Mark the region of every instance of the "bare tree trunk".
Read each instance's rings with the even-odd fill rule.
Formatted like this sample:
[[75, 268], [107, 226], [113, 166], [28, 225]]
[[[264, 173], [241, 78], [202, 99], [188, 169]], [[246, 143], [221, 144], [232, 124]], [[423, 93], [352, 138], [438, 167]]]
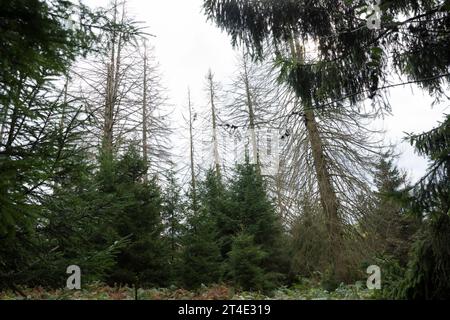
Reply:
[[213, 74], [212, 75], [211, 69], [208, 74], [208, 82], [210, 94], [210, 98], [212, 117], [213, 150], [216, 174], [220, 177], [220, 161], [218, 145], [217, 132], [217, 121], [216, 117], [215, 98], [215, 94]]
[[60, 125], [60, 129], [62, 133], [64, 129], [64, 123], [66, 114], [67, 102], [68, 92], [69, 78], [67, 75], [64, 87], [63, 100], [63, 105], [61, 113]]
[[190, 158], [191, 180], [192, 191], [193, 209], [195, 213], [197, 206], [196, 182], [195, 173], [194, 151], [193, 132], [193, 117], [192, 112], [191, 99], [190, 90], [188, 90], [188, 95], [189, 117], [189, 121], [190, 143]]
[[[103, 136], [102, 151], [107, 157], [112, 157], [113, 132], [114, 112], [114, 98], [115, 80], [114, 82], [116, 57], [115, 58], [116, 37], [117, 35], [114, 29], [111, 41], [111, 52], [110, 61], [107, 67], [108, 68], [107, 75], [106, 91], [105, 108], [104, 121]], [[114, 8], [113, 23], [116, 24], [117, 20], [117, 0], [116, 0], [114, 4]]]
[[0, 147], [3, 143], [3, 137], [6, 127], [7, 115], [9, 111], [9, 107], [6, 103], [6, 105], [4, 105], [1, 116], [1, 121], [0, 119], [1, 124], [0, 133]]
[[323, 143], [318, 129], [314, 111], [308, 106], [305, 115], [305, 121], [311, 147], [314, 165], [317, 177], [322, 207], [327, 214], [328, 228], [331, 243], [339, 240], [339, 228], [338, 205], [336, 194], [333, 187], [330, 174], [327, 165], [327, 161], [323, 151]]
[[[143, 159], [146, 166], [148, 165], [148, 159], [149, 161], [148, 152], [148, 144], [147, 129], [148, 131], [147, 124], [148, 119], [147, 112], [147, 47], [145, 39], [144, 41], [144, 63], [143, 86], [143, 99], [142, 114], [143, 120], [142, 118], [143, 123], [142, 130], [143, 130], [142, 134], [143, 144]], [[144, 182], [148, 182], [148, 174], [147, 170], [144, 176]]]
[[[103, 151], [108, 157], [112, 157], [113, 153], [114, 125], [117, 105], [117, 98], [119, 86], [119, 78], [121, 58], [122, 42], [122, 34], [114, 29], [111, 41], [111, 53], [110, 62], [108, 67], [107, 78], [106, 93], [105, 116], [103, 134]], [[114, 2], [114, 8], [113, 23], [117, 24], [117, 0]], [[125, 13], [125, 1], [123, 5], [121, 21], [123, 24]]]
[[274, 178], [275, 178], [275, 189], [277, 202], [278, 212], [283, 221], [287, 221], [286, 220], [287, 217], [285, 215], [286, 213], [284, 209], [283, 200], [283, 183], [282, 176], [279, 172]]
[[5, 154], [9, 155], [11, 152], [12, 147], [15, 137], [15, 132], [16, 128], [19, 118], [19, 106], [14, 104], [13, 109], [12, 115], [11, 117], [11, 121], [8, 134], [7, 136], [7, 140], [5, 146]]
[[[344, 272], [341, 259], [342, 239], [341, 228], [338, 209], [339, 205], [335, 190], [334, 189], [331, 176], [327, 164], [327, 159], [324, 151], [322, 138], [319, 131], [315, 113], [312, 107], [311, 101], [307, 101], [305, 106], [304, 119], [309, 141], [311, 146], [311, 151], [319, 190], [321, 205], [326, 215], [329, 246], [329, 255], [335, 277], [340, 278]], [[301, 62], [304, 61], [303, 50], [297, 39], [292, 42], [292, 48], [295, 57]]]
[[247, 64], [245, 55], [243, 59], [244, 65], [244, 81], [246, 92], [248, 112], [249, 112], [249, 120], [250, 136], [252, 148], [253, 155], [253, 159], [259, 168], [260, 164], [259, 154], [257, 144], [256, 132], [255, 123], [255, 119], [254, 108], [252, 99], [250, 86], [248, 73]]

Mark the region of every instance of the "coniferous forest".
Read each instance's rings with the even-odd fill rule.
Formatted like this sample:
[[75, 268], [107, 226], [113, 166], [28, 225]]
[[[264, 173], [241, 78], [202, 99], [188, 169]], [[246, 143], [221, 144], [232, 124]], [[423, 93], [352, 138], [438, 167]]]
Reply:
[[[444, 112], [439, 122], [428, 131], [404, 132], [403, 140], [429, 167], [415, 179], [398, 161], [404, 149], [386, 138], [386, 133], [375, 125], [399, 108], [412, 108], [408, 104], [397, 105], [389, 98], [396, 87], [431, 99], [426, 108], [449, 104], [450, 60], [450, 0], [326, 0], [320, 1], [290, 0], [200, 0], [202, 20], [223, 33], [236, 53], [232, 76], [224, 80], [213, 69], [205, 70], [201, 89], [187, 82], [182, 104], [174, 103], [159, 58], [150, 21], [143, 22], [134, 17], [126, 0], [112, 0], [104, 7], [63, 0], [0, 0], [0, 299], [361, 299], [438, 300], [450, 298], [450, 114]], [[203, 103], [192, 97], [193, 90], [201, 91]], [[175, 53], [178, 39], [171, 39]]]

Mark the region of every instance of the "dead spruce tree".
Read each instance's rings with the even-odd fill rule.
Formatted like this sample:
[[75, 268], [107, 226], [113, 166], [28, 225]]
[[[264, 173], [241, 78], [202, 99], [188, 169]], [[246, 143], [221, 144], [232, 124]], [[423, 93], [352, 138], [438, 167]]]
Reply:
[[159, 65], [153, 53], [154, 48], [149, 46], [146, 39], [140, 48], [141, 61], [139, 73], [138, 89], [136, 95], [136, 103], [141, 105], [141, 112], [136, 114], [131, 115], [130, 121], [134, 124], [135, 128], [140, 128], [141, 133], [140, 137], [144, 161], [148, 166], [148, 175], [164, 178], [170, 167], [171, 148], [170, 147], [170, 137], [173, 131], [169, 124], [171, 113], [170, 107], [167, 101], [166, 89], [162, 84], [162, 76], [159, 69]]
[[218, 132], [218, 128], [217, 121], [218, 123], [216, 106], [218, 85], [214, 80], [214, 75], [210, 69], [207, 75], [207, 88], [209, 95], [209, 101], [211, 116], [212, 140], [212, 146], [215, 170], [218, 177], [220, 177], [221, 172], [220, 167], [221, 165], [220, 160], [219, 149]]
[[[126, 31], [119, 28], [113, 28], [103, 31], [104, 50], [88, 57], [73, 69], [74, 80], [69, 91], [74, 95], [81, 96], [90, 120], [89, 129], [83, 139], [83, 143], [91, 147], [94, 157], [100, 149], [100, 155], [105, 159], [112, 159], [133, 144], [141, 146], [143, 157], [148, 167], [148, 173], [145, 179], [149, 176], [157, 176], [163, 179], [170, 154], [169, 142], [171, 130], [168, 124], [170, 117], [170, 112], [166, 96], [166, 91], [162, 84], [162, 76], [153, 53], [154, 49], [148, 43], [146, 38], [131, 37]], [[134, 20], [127, 15], [125, 2], [119, 5], [116, 0], [111, 10], [112, 20], [119, 25], [130, 23]]]
[[278, 122], [273, 120], [280, 111], [288, 109], [293, 96], [286, 94], [286, 88], [279, 85], [272, 63], [262, 61], [258, 62], [253, 61], [248, 53], [244, 52], [237, 57], [236, 72], [227, 91], [228, 102], [220, 125], [222, 129], [240, 145], [237, 149], [231, 140], [231, 146], [225, 146], [229, 149], [236, 148], [234, 159], [238, 157], [238, 153], [246, 153], [258, 167], [260, 172], [266, 177], [270, 194], [277, 199], [277, 209], [281, 217], [285, 216], [286, 202], [282, 200], [284, 196], [281, 183], [280, 174], [281, 167], [268, 169], [268, 164], [279, 160], [276, 155], [279, 141], [285, 133]]
[[130, 20], [126, 18], [125, 3], [120, 6], [116, 0], [109, 11], [112, 16], [113, 26], [109, 29], [102, 31], [103, 50], [88, 57], [71, 70], [74, 75], [70, 91], [73, 91], [73, 96], [81, 96], [90, 120], [89, 130], [84, 138], [84, 143], [92, 148], [92, 153], [96, 154], [99, 149], [104, 157], [112, 159], [114, 154], [120, 151], [126, 136], [133, 129], [130, 120], [130, 115], [138, 111], [134, 101], [133, 93], [137, 90], [137, 79], [133, 76], [137, 74], [136, 66], [139, 60], [136, 47], [129, 35], [117, 25]]

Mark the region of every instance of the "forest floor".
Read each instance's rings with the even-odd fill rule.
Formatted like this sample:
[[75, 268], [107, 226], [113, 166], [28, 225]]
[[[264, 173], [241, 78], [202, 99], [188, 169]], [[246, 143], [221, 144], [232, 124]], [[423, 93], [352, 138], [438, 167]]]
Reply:
[[[360, 283], [353, 285], [342, 285], [335, 290], [330, 292], [319, 287], [301, 285], [289, 288], [285, 287], [280, 288], [267, 295], [257, 292], [244, 292], [235, 290], [234, 288], [223, 285], [204, 287], [194, 291], [173, 288], [165, 289], [138, 289], [138, 299], [141, 300], [359, 300], [374, 299], [373, 291], [369, 291]], [[96, 283], [88, 285], [81, 290], [73, 291], [65, 289], [49, 290], [39, 287], [27, 289], [25, 288], [21, 289], [21, 295], [10, 291], [0, 292], [0, 300], [21, 300], [25, 299], [38, 300], [135, 300], [135, 289], [126, 287], [109, 287]]]

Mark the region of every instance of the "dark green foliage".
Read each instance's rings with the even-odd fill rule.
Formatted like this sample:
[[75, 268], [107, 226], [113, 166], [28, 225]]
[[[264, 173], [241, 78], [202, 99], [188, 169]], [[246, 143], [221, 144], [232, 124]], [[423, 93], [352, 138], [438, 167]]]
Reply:
[[[232, 36], [234, 44], [241, 43], [260, 58], [266, 39], [277, 48], [277, 59], [281, 77], [308, 107], [341, 106], [343, 101], [355, 104], [365, 98], [375, 98], [382, 88], [389, 87], [388, 81], [393, 69], [437, 97], [442, 96], [450, 78], [448, 70], [450, 64], [448, 27], [450, 19], [450, 3], [436, 0], [425, 1], [415, 0], [381, 1], [382, 20], [380, 30], [370, 30], [363, 19], [359, 19], [359, 14], [367, 9], [367, 1], [353, 0], [341, 2], [336, 7], [336, 1], [286, 1], [204, 0], [204, 7], [206, 15]], [[406, 191], [399, 197], [403, 202], [399, 206], [383, 195], [387, 189], [378, 194], [378, 217], [382, 214], [386, 224], [378, 224], [376, 232], [381, 238], [387, 225], [394, 224], [396, 228], [392, 239], [388, 239], [381, 250], [399, 257], [405, 263], [408, 244], [412, 230], [408, 230], [409, 218], [404, 218], [401, 207], [407, 208], [423, 221], [421, 231], [422, 240], [418, 240], [407, 273], [407, 279], [401, 290], [403, 297], [429, 298], [448, 297], [448, 250], [449, 244], [445, 234], [450, 203], [449, 156], [449, 116], [439, 128], [425, 134], [411, 137], [411, 141], [420, 154], [428, 156], [432, 162], [429, 172], [412, 190], [413, 196]], [[285, 44], [293, 38], [317, 43], [318, 55], [316, 60], [306, 61], [305, 57], [298, 57], [292, 62]], [[395, 184], [395, 172], [386, 172]], [[396, 240], [401, 240], [401, 245], [394, 249]]]
[[[369, 30], [364, 19], [360, 19], [360, 14], [367, 11], [367, 0], [356, 0], [340, 2], [338, 7], [335, 0], [329, 0], [318, 2], [302, 0], [297, 1], [285, 0], [252, 1], [240, 0], [204, 0], [205, 15], [231, 35], [234, 44], [242, 43], [260, 57], [266, 40], [282, 51], [285, 42], [294, 35], [305, 40], [309, 39], [315, 41], [318, 45], [320, 60], [311, 64], [294, 63], [289, 60], [281, 61], [284, 78], [301, 97], [312, 93], [316, 97], [324, 96], [333, 100], [348, 100], [354, 104], [366, 95], [373, 97], [390, 72], [386, 69], [392, 65], [385, 63], [386, 56], [392, 56], [394, 67], [401, 73], [420, 82], [423, 87], [437, 93], [441, 92], [442, 79], [450, 79], [448, 69], [450, 58], [448, 54], [450, 41], [446, 27], [449, 23], [450, 15], [450, 6], [438, 0], [424, 1], [416, 0], [386, 1], [381, 4], [382, 15], [381, 30]], [[305, 84], [301, 79], [313, 79], [313, 82]], [[315, 77], [304, 76], [311, 72]]]
[[[57, 257], [47, 259], [41, 266], [43, 275], [37, 278], [38, 283], [50, 285], [58, 287], [64, 284], [67, 276], [64, 271], [70, 264], [78, 265], [82, 271], [83, 281], [89, 281], [103, 279], [115, 264], [115, 256], [117, 252], [124, 244], [124, 239], [118, 238], [110, 226], [113, 220], [110, 209], [116, 205], [114, 198], [97, 192], [93, 170], [88, 166], [83, 167], [83, 161], [80, 160], [79, 164], [68, 170], [75, 170], [70, 173], [59, 177], [60, 184], [55, 187], [52, 195], [45, 196], [41, 225], [38, 229], [42, 247], [52, 253]], [[49, 282], [44, 280], [50, 276]]]
[[217, 234], [216, 240], [219, 245], [223, 260], [227, 258], [228, 253], [231, 249], [232, 239], [239, 230], [239, 216], [238, 211], [232, 209], [229, 197], [229, 192], [219, 177], [214, 170], [209, 170], [206, 175], [205, 181], [199, 185], [199, 198], [202, 210], [208, 213], [215, 222], [216, 226]]
[[[337, 9], [335, 1], [331, 0], [318, 3], [310, 1], [277, 1], [251, 2], [240, 0], [227, 1], [213, 0], [205, 0], [204, 6], [207, 16], [228, 32], [233, 38], [234, 44], [241, 42], [258, 57], [262, 57], [262, 53], [265, 41], [269, 41], [276, 47], [277, 59], [277, 64], [280, 68], [280, 78], [291, 87], [305, 103], [327, 103], [331, 100], [343, 100], [344, 95], [352, 103], [358, 102], [366, 93], [375, 94], [379, 84], [379, 69], [383, 67], [384, 63], [381, 57], [376, 58], [368, 53], [369, 49], [377, 46], [376, 34], [364, 26], [364, 20], [355, 19], [357, 8], [367, 4], [364, 0], [349, 4], [341, 4]], [[302, 59], [293, 58], [286, 42], [291, 40], [294, 35], [304, 40], [313, 39], [318, 44], [320, 59], [310, 64]]]
[[421, 179], [414, 189], [415, 211], [419, 212], [422, 210], [431, 211], [439, 211], [443, 214], [449, 213], [450, 209], [450, 115], [447, 115], [442, 124], [438, 127], [426, 133], [418, 135], [410, 135], [409, 139], [412, 144], [420, 155], [427, 156], [431, 162], [427, 175]]
[[[24, 77], [40, 82], [44, 74], [58, 75], [68, 70], [77, 56], [90, 50], [95, 43], [96, 37], [94, 28], [107, 23], [100, 11], [96, 14], [83, 5], [75, 5], [69, 1], [8, 0], [1, 1], [0, 26], [0, 82], [1, 104], [14, 100], [9, 93], [20, 85]], [[72, 26], [64, 24], [69, 20], [73, 21]], [[78, 15], [73, 14], [78, 11]]]
[[290, 252], [291, 254], [291, 267], [290, 272], [296, 276], [311, 277], [317, 272], [325, 272], [327, 265], [327, 257], [322, 253], [326, 251], [327, 243], [327, 231], [325, 226], [324, 219], [319, 206], [312, 204], [307, 198], [303, 202], [303, 207], [302, 214], [294, 223], [291, 230]]
[[162, 200], [159, 188], [154, 180], [147, 183], [142, 182], [146, 171], [146, 165], [134, 146], [115, 164], [115, 172], [114, 195], [115, 201], [120, 201], [122, 209], [114, 215], [113, 228], [119, 237], [127, 237], [129, 241], [128, 245], [120, 251], [117, 257], [117, 265], [113, 270], [109, 278], [109, 282], [129, 285], [138, 284], [143, 287], [162, 285], [168, 282], [167, 263], [168, 248], [162, 238], [163, 226], [161, 219], [162, 205]]
[[[95, 235], [99, 233], [108, 221], [107, 216], [100, 220], [101, 208], [110, 199], [97, 197], [93, 175], [93, 171], [85, 161], [86, 153], [77, 145], [83, 125], [79, 120], [80, 109], [64, 102], [60, 95], [54, 101], [45, 98], [53, 90], [58, 92], [58, 88], [43, 84], [31, 89], [36, 91], [36, 95], [29, 97], [25, 89], [19, 95], [12, 106], [12, 114], [9, 122], [4, 123], [8, 133], [7, 138], [1, 141], [0, 156], [0, 189], [2, 189], [0, 198], [0, 246], [14, 250], [1, 252], [1, 273], [6, 274], [6, 281], [9, 285], [25, 283], [33, 284], [38, 283], [54, 286], [64, 285], [65, 270], [69, 264], [77, 264], [84, 269], [85, 279], [100, 278], [113, 263], [113, 254], [116, 248], [113, 243], [116, 239], [109, 239], [97, 247], [90, 242]], [[89, 225], [97, 219], [97, 224]]]
[[[83, 282], [102, 279], [115, 263], [114, 258], [117, 252], [124, 244], [124, 240], [114, 236], [110, 230], [111, 216], [107, 214], [114, 203], [113, 199], [97, 192], [96, 183], [92, 169], [82, 158], [86, 155], [80, 151], [77, 156], [72, 156], [68, 162], [62, 162], [58, 168], [57, 181], [54, 185], [51, 193], [42, 195], [40, 200], [41, 205], [35, 207], [38, 217], [33, 220], [34, 227], [27, 230], [21, 230], [13, 237], [6, 238], [1, 240], [2, 246], [0, 252], [2, 259], [1, 273], [3, 274], [3, 284], [10, 287], [16, 285], [43, 285], [53, 287], [61, 287], [65, 285], [66, 273], [66, 268], [73, 264], [81, 266]], [[98, 241], [100, 234], [103, 241]]]
[[409, 263], [405, 278], [399, 284], [395, 293], [395, 298], [406, 299], [421, 299], [446, 300], [450, 299], [450, 218], [448, 214], [444, 215], [440, 214], [429, 221], [425, 223], [423, 232], [415, 243], [412, 253], [412, 259]]
[[181, 197], [181, 188], [178, 186], [174, 171], [170, 171], [168, 178], [168, 184], [165, 189], [163, 195], [163, 200], [162, 219], [165, 227], [164, 230], [164, 237], [168, 247], [170, 278], [173, 282], [178, 282], [180, 275], [182, 272], [182, 262], [181, 258], [182, 246], [182, 237], [184, 230], [183, 219], [186, 208]]
[[[110, 199], [95, 198], [95, 188], [83, 188], [83, 184], [91, 185], [95, 182], [86, 178], [86, 168], [77, 155], [85, 155], [78, 145], [82, 125], [80, 118], [83, 108], [67, 101], [63, 91], [56, 81], [66, 74], [77, 57], [92, 51], [97, 39], [95, 28], [110, 25], [102, 12], [93, 12], [83, 5], [75, 5], [69, 1], [12, 0], [1, 1], [0, 24], [0, 259], [0, 286], [15, 287], [19, 284], [35, 284], [40, 283], [55, 286], [62, 286], [66, 268], [71, 263], [78, 262], [84, 269], [87, 279], [100, 277], [112, 264], [113, 251], [118, 248], [108, 241], [97, 247], [90, 243], [91, 237], [103, 227], [103, 223], [90, 226], [89, 218], [95, 220], [102, 211], [98, 209]], [[65, 23], [73, 19], [72, 26]]]
[[219, 247], [216, 241], [217, 237], [217, 231], [215, 222], [211, 215], [203, 210], [200, 210], [200, 212], [192, 214], [188, 219], [188, 223], [186, 233], [183, 239], [183, 243], [184, 247], [182, 255], [183, 268], [182, 269], [182, 276], [184, 285], [189, 288], [194, 288], [198, 287], [202, 284], [206, 284], [218, 283], [223, 272], [222, 267], [222, 260]]
[[[327, 255], [330, 246], [323, 214], [314, 204], [305, 202], [289, 236], [284, 231], [258, 167], [247, 163], [237, 166], [235, 176], [227, 182], [212, 170], [190, 195], [190, 205], [184, 205], [174, 172], [170, 173], [167, 188], [162, 192], [156, 179], [147, 180], [147, 165], [133, 144], [125, 153], [102, 149], [96, 162], [84, 149], [85, 110], [76, 97], [68, 97], [60, 83], [78, 57], [105, 48], [102, 39], [121, 30], [120, 41], [128, 42], [139, 32], [132, 22], [126, 25], [111, 22], [102, 11], [93, 12], [86, 7], [63, 0], [0, 0], [0, 289], [20, 290], [20, 286], [65, 287], [66, 267], [73, 264], [81, 267], [83, 283], [100, 280], [115, 284], [145, 287], [181, 285], [191, 288], [227, 281], [245, 290], [266, 291], [282, 284], [287, 274], [311, 277], [320, 272], [323, 286], [334, 289], [339, 285]], [[449, 1], [427, 0], [382, 1], [382, 30], [367, 29], [358, 12], [366, 10], [367, 0], [334, 1], [274, 0], [258, 1], [236, 0], [204, 0], [206, 15], [233, 36], [234, 44], [242, 43], [260, 59], [267, 39], [283, 82], [293, 90], [305, 107], [355, 105], [365, 98], [374, 98], [388, 81], [393, 69], [439, 98], [450, 77]], [[359, 276], [360, 252], [367, 248], [372, 260], [383, 268], [383, 297], [403, 299], [450, 299], [450, 116], [445, 120], [436, 130], [409, 138], [418, 153], [430, 159], [429, 173], [414, 186], [402, 190], [406, 182], [388, 155], [380, 160], [375, 179], [377, 190], [369, 211], [359, 223], [361, 235], [344, 231], [339, 249], [344, 266]], [[317, 60], [308, 61], [303, 43], [317, 44]], [[289, 45], [298, 46], [291, 52]]]
[[197, 194], [198, 206], [192, 208], [187, 220], [187, 224], [185, 234], [183, 238], [183, 283], [190, 288], [199, 286], [202, 284], [218, 283], [221, 279], [223, 272], [223, 258], [221, 254], [220, 233], [217, 223], [217, 219], [222, 215], [223, 205], [226, 198], [225, 190], [216, 174], [211, 170], [207, 172], [205, 180], [200, 183]]
[[230, 187], [230, 212], [232, 212], [235, 220], [236, 236], [242, 232], [253, 238], [254, 244], [266, 253], [266, 254], [260, 265], [264, 272], [272, 278], [273, 284], [282, 279], [282, 274], [286, 274], [289, 268], [289, 264], [286, 258], [286, 248], [282, 243], [284, 237], [281, 222], [277, 215], [273, 205], [268, 197], [265, 183], [256, 165], [246, 164], [236, 166], [237, 167], [235, 176], [232, 181]]
[[450, 169], [450, 150], [449, 137], [450, 119], [448, 115], [446, 120], [439, 128], [417, 136], [411, 136], [411, 141], [419, 153], [428, 156], [431, 161], [429, 172], [413, 189], [413, 197], [408, 198], [411, 204], [411, 211], [423, 220], [418, 240], [414, 244], [414, 246], [405, 276], [394, 289], [394, 297], [404, 299], [448, 299], [450, 295], [450, 212], [450, 181], [449, 177]]
[[408, 256], [414, 236], [419, 227], [419, 221], [407, 213], [407, 208], [398, 199], [402, 191], [407, 185], [406, 176], [399, 171], [393, 162], [394, 158], [388, 154], [384, 154], [381, 158], [376, 168], [375, 177], [375, 185], [377, 189], [375, 195], [373, 207], [363, 219], [362, 226], [366, 233], [366, 238], [369, 248], [373, 249], [375, 255], [397, 259], [401, 266], [405, 267], [408, 260]]
[[267, 279], [267, 274], [263, 267], [263, 261], [268, 254], [262, 250], [260, 246], [255, 245], [253, 236], [242, 233], [233, 238], [232, 247], [229, 253], [229, 275], [235, 285], [244, 289], [245, 290], [256, 290], [260, 291], [266, 289], [269, 285], [272, 289], [273, 283], [266, 283], [273, 279]]
[[192, 286], [225, 280], [246, 288], [262, 290], [274, 288], [289, 267], [286, 252], [282, 246], [283, 236], [282, 227], [271, 202], [268, 198], [264, 182], [255, 165], [247, 164], [237, 166], [235, 177], [230, 182], [229, 186], [225, 186], [215, 172], [211, 170], [207, 173], [205, 180], [199, 184], [199, 194], [200, 210], [189, 218], [187, 233], [184, 238], [184, 245], [185, 285]]
[[[75, 5], [69, 1], [12, 0], [1, 2], [0, 25], [0, 179], [0, 209], [1, 213], [0, 228], [1, 236], [27, 226], [25, 215], [33, 216], [29, 207], [32, 198], [38, 196], [42, 187], [50, 182], [55, 170], [63, 159], [61, 152], [63, 146], [69, 143], [70, 137], [78, 126], [77, 115], [82, 109], [64, 101], [62, 90], [58, 88], [56, 80], [67, 74], [73, 63], [80, 55], [94, 51], [98, 38], [96, 29], [105, 28], [126, 28], [130, 34], [137, 34], [136, 27], [112, 25], [102, 11], [95, 12], [82, 5]], [[63, 130], [60, 130], [60, 121], [66, 112], [68, 113]]]

